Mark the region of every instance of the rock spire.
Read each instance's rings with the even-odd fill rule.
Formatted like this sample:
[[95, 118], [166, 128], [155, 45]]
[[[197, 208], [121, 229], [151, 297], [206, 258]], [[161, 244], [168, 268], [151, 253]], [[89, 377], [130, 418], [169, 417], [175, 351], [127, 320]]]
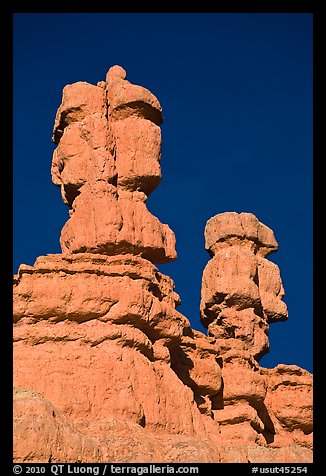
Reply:
[[52, 181], [61, 188], [61, 193], [64, 203], [70, 207], [70, 218], [63, 228], [60, 240], [63, 253], [77, 253], [86, 252], [113, 255], [132, 253], [143, 257], [154, 263], [162, 263], [174, 260], [176, 256], [174, 232], [167, 225], [163, 224], [146, 209], [147, 196], [159, 185], [161, 178], [160, 158], [161, 154], [161, 132], [159, 126], [163, 120], [161, 105], [155, 96], [143, 87], [132, 84], [125, 79], [127, 73], [119, 66], [112, 66], [106, 76], [106, 82], [99, 82], [97, 86], [84, 82], [79, 82], [65, 86], [63, 91], [62, 102], [56, 114], [53, 136], [53, 141], [58, 145], [53, 154], [52, 171]]

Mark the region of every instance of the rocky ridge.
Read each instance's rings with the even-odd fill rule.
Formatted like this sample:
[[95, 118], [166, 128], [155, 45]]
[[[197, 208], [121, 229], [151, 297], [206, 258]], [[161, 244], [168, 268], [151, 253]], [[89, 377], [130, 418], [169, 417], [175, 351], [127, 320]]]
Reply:
[[212, 258], [203, 271], [200, 316], [208, 335], [192, 329], [187, 318], [176, 310], [180, 300], [171, 278], [161, 273], [155, 265], [176, 259], [174, 232], [148, 211], [145, 201], [162, 180], [160, 170], [162, 107], [151, 91], [126, 81], [126, 72], [119, 66], [113, 66], [98, 85], [79, 82], [66, 86], [55, 120], [53, 139], [57, 146], [53, 154], [52, 181], [60, 187], [63, 200], [70, 210], [70, 218], [64, 226], [60, 238], [62, 253], [38, 257], [33, 266], [21, 265], [14, 279], [14, 461], [23, 462], [312, 462], [312, 374], [294, 365], [279, 365], [272, 369], [260, 367], [259, 360], [269, 350], [268, 331], [270, 323], [288, 319], [279, 268], [265, 257], [278, 248], [273, 232], [250, 213], [222, 213], [208, 220], [205, 231], [206, 248]]

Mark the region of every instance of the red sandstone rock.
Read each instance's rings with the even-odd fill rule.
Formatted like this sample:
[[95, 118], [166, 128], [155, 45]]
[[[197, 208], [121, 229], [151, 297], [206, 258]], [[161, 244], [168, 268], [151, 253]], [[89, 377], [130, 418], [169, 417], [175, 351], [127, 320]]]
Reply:
[[[272, 231], [251, 214], [224, 213], [211, 218], [208, 222], [205, 231], [206, 247], [212, 256], [203, 273], [201, 309], [201, 320], [208, 329], [209, 335], [215, 337], [223, 364], [222, 372], [223, 396], [218, 398], [213, 412], [215, 420], [219, 422], [221, 437], [239, 447], [253, 443], [262, 448], [268, 444], [273, 448], [287, 447], [285, 461], [298, 457], [291, 445], [300, 445], [305, 448], [311, 448], [312, 415], [311, 410], [311, 374], [297, 367], [293, 369], [286, 366], [279, 366], [274, 369], [261, 369], [257, 363], [262, 355], [269, 351], [268, 334], [268, 323], [287, 319], [287, 309], [283, 300], [284, 292], [278, 266], [264, 258], [271, 252], [277, 250], [277, 244]], [[248, 460], [264, 462], [275, 451], [264, 451], [259, 458], [259, 450], [250, 452], [248, 447]], [[305, 457], [311, 460], [308, 452], [304, 451]], [[279, 395], [276, 393], [280, 385]]]
[[162, 109], [160, 104], [156, 97], [148, 90], [141, 86], [131, 84], [129, 81], [125, 80], [126, 72], [122, 67], [116, 65], [110, 68], [106, 76], [109, 111], [110, 118], [113, 120], [123, 119], [132, 115], [145, 118], [159, 125], [162, 121]]
[[[240, 310], [244, 308], [254, 307], [258, 304], [260, 299], [258, 287], [255, 282], [255, 278], [257, 270], [257, 258], [251, 251], [243, 247], [230, 247], [219, 250], [212, 260], [208, 262], [203, 274], [202, 299], [203, 304], [208, 307], [216, 303], [217, 305], [221, 303], [225, 300]], [[203, 320], [205, 320], [205, 310], [203, 313]]]
[[139, 190], [144, 192], [148, 195], [157, 187], [160, 182], [161, 178], [160, 159], [161, 155], [161, 132], [159, 126], [149, 120], [134, 116], [130, 116], [112, 123], [111, 128], [116, 141], [115, 160], [116, 168], [118, 177], [117, 181], [118, 187], [124, 189], [132, 191]]
[[[163, 275], [148, 261], [132, 255], [111, 256], [86, 254], [74, 254], [70, 255], [50, 255], [38, 258], [33, 267], [20, 266], [14, 292], [14, 318], [15, 322], [25, 318], [35, 321], [47, 320], [51, 322], [68, 321], [86, 322], [96, 319], [102, 322], [125, 324], [129, 323], [134, 327], [139, 327], [155, 340], [160, 338], [171, 339], [181, 339], [183, 327], [188, 326], [188, 320], [174, 309], [179, 302], [179, 297], [173, 290], [174, 285], [171, 279]], [[48, 295], [51, 288], [57, 290], [52, 295]]]
[[78, 82], [65, 86], [63, 91], [62, 102], [56, 114], [53, 136], [54, 143], [58, 143], [66, 126], [72, 123], [81, 121], [91, 114], [98, 113], [105, 116], [106, 106], [106, 97], [105, 92], [101, 88], [85, 82]]
[[147, 195], [155, 189], [161, 180], [160, 158], [161, 154], [161, 133], [158, 125], [161, 121], [161, 107], [157, 99], [147, 89], [133, 85], [124, 79], [126, 73], [121, 67], [115, 66], [109, 70], [107, 76], [106, 91], [103, 84], [96, 86], [81, 82], [64, 87], [62, 103], [58, 110], [55, 123], [53, 139], [58, 146], [53, 155], [52, 172], [52, 181], [60, 187], [63, 200], [71, 209], [70, 218], [63, 229], [60, 241], [63, 253], [72, 253], [88, 252], [113, 255], [128, 253], [139, 254], [155, 263], [173, 261], [176, 257], [174, 234], [167, 225], [162, 224], [146, 208]]
[[[43, 395], [54, 407], [66, 417], [78, 433], [90, 438], [89, 425], [119, 419], [147, 429], [143, 439], [150, 438], [151, 433], [172, 435], [177, 434], [193, 437], [205, 434], [207, 426], [214, 428], [214, 422], [202, 420], [200, 408], [196, 402], [193, 390], [182, 382], [170, 363], [170, 355], [181, 342], [183, 329], [189, 329], [189, 322], [173, 308], [179, 301], [170, 279], [160, 274], [150, 262], [130, 255], [112, 257], [100, 255], [53, 255], [39, 258], [33, 267], [20, 267], [15, 286], [15, 358], [14, 381], [17, 388], [28, 388]], [[198, 394], [209, 395], [219, 392], [221, 386], [220, 369], [213, 357], [216, 353], [208, 338], [198, 332], [186, 339], [194, 364], [191, 369], [191, 375], [196, 381]], [[110, 453], [109, 437], [93, 431], [92, 438], [103, 438], [104, 452]], [[201, 447], [200, 438], [188, 439], [189, 448]], [[167, 442], [163, 446], [167, 454], [178, 454]], [[203, 460], [215, 461], [205, 449]], [[57, 289], [50, 300], [49, 289]], [[205, 358], [212, 372], [205, 370]], [[169, 457], [160, 452], [162, 460], [167, 461]], [[17, 453], [30, 460], [19, 448]]]
[[202, 414], [207, 414], [211, 419], [213, 416], [212, 409], [214, 400], [221, 394], [222, 388], [221, 370], [218, 358], [219, 353], [215, 345], [215, 339], [208, 338], [198, 331], [188, 329], [185, 325], [184, 331], [184, 335], [180, 346], [175, 346], [171, 351], [171, 367], [185, 385], [192, 389], [198, 408]]
[[217, 250], [229, 243], [238, 243], [251, 241], [251, 247], [253, 247], [258, 255], [265, 256], [277, 250], [278, 246], [272, 230], [265, 225], [259, 222], [257, 218], [252, 213], [246, 213], [226, 212], [217, 215], [208, 220], [205, 230], [205, 238], [206, 248], [211, 254], [215, 254], [215, 250]]
[[86, 117], [80, 122], [75, 122], [67, 126], [64, 131], [57, 148], [54, 152], [51, 172], [53, 182], [57, 185], [61, 187], [62, 197], [66, 204], [71, 208], [75, 199], [81, 191], [81, 187], [86, 183], [96, 183], [99, 179], [103, 183], [113, 183], [116, 178], [117, 171], [116, 171], [114, 155], [114, 146], [112, 132], [108, 129], [105, 115], [95, 114]]
[[[146, 426], [157, 429], [161, 427], [172, 433], [176, 431], [191, 435], [202, 425], [192, 390], [184, 386], [170, 366], [169, 350], [181, 343], [183, 327], [190, 328], [187, 319], [176, 311], [174, 306], [180, 301], [173, 290], [173, 282], [160, 274], [150, 262], [131, 256], [110, 257], [95, 255], [77, 255], [68, 256], [52, 255], [37, 260], [34, 267], [20, 268], [15, 289], [15, 385], [42, 393], [57, 408], [72, 419], [118, 417], [140, 424], [145, 418]], [[198, 380], [199, 389], [206, 394], [217, 393], [221, 385], [219, 374], [200, 375], [201, 360], [209, 351], [214, 357], [214, 349], [207, 343], [205, 349], [205, 335], [199, 338], [198, 362], [192, 375]], [[57, 290], [51, 300], [48, 292], [51, 288]], [[219, 373], [219, 367], [213, 358], [211, 365]], [[188, 411], [176, 410], [179, 405], [188, 407]], [[166, 389], [174, 387], [176, 392], [170, 393]], [[76, 389], [67, 394], [65, 388]], [[88, 375], [91, 364], [92, 376]], [[24, 366], [27, 358], [30, 365]], [[197, 348], [195, 341], [191, 346]]]
[[118, 191], [113, 185], [101, 181], [91, 186], [86, 184], [81, 188], [81, 193], [74, 201], [70, 218], [63, 227], [60, 239], [60, 243], [64, 253], [82, 253], [87, 252], [111, 255], [126, 254], [130, 253], [139, 255], [155, 263], [163, 263], [169, 261], [173, 261], [176, 257], [174, 232], [167, 226], [163, 224], [147, 210], [145, 202], [147, 197], [141, 192]]
[[277, 321], [282, 321], [287, 320], [288, 315], [287, 312], [287, 306], [282, 300], [285, 293], [282, 283], [278, 266], [274, 263], [258, 256], [258, 278], [261, 304], [263, 309], [264, 315], [269, 323]]
[[278, 248], [272, 230], [260, 223], [254, 215], [247, 213], [223, 213], [212, 218], [208, 221], [205, 231], [206, 247], [213, 257], [207, 264], [203, 272], [201, 308], [201, 321], [208, 328], [209, 334], [224, 340], [219, 343], [226, 352], [232, 347], [245, 351], [250, 350], [253, 357], [259, 360], [269, 349], [267, 336], [268, 332], [268, 323], [279, 320], [287, 320], [287, 308], [283, 300], [284, 292], [278, 266], [262, 257]]
[[312, 374], [296, 366], [280, 365], [273, 369], [260, 368], [258, 361], [269, 350], [268, 323], [287, 319], [287, 308], [283, 301], [284, 291], [278, 267], [264, 258], [278, 248], [273, 232], [250, 213], [224, 213], [209, 219], [205, 232], [206, 248], [212, 256], [203, 273], [201, 320], [208, 329], [208, 336], [191, 328], [188, 319], [176, 310], [180, 301], [172, 280], [153, 265], [176, 259], [174, 233], [147, 210], [146, 199], [159, 183], [161, 176], [160, 166], [162, 109], [156, 97], [147, 89], [130, 83], [123, 68], [114, 65], [96, 86], [81, 82], [66, 86], [56, 118], [53, 139], [57, 146], [53, 156], [52, 181], [61, 188], [62, 199], [70, 207], [70, 218], [63, 228], [60, 240], [63, 254], [39, 257], [33, 266], [21, 265], [14, 279], [14, 430], [15, 462], [253, 462], [306, 463], [312, 461]]
[[27, 389], [19, 388], [14, 391], [14, 438], [15, 442], [13, 458], [14, 462], [27, 463], [68, 462], [85, 462], [102, 461], [102, 454], [100, 449], [96, 442], [92, 439], [79, 432], [63, 414], [55, 409], [52, 404], [45, 399], [42, 395]]
[[272, 420], [276, 430], [275, 439], [275, 444], [281, 445], [285, 442], [292, 441], [308, 448], [312, 448], [313, 414], [312, 375], [304, 369], [294, 365], [288, 365], [280, 364], [273, 369], [262, 369], [262, 374], [267, 376], [268, 382], [266, 404], [270, 410]]
[[[89, 422], [83, 425], [80, 421], [78, 425], [83, 431], [78, 430], [74, 424], [41, 395], [30, 390], [21, 388], [14, 391], [14, 433], [15, 439], [14, 462], [34, 463], [91, 462], [125, 462], [134, 463], [159, 462], [163, 461], [168, 463], [189, 461], [198, 462], [215, 462], [220, 460], [220, 451], [206, 435], [197, 436], [175, 435], [153, 433], [136, 424], [115, 418], [109, 419], [99, 419]], [[92, 433], [92, 438], [86, 435]]]

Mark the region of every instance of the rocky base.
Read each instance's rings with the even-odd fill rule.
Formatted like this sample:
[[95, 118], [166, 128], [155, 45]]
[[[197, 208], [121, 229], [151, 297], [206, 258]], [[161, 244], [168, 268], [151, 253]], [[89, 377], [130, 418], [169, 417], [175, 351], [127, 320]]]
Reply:
[[180, 299], [173, 289], [173, 281], [159, 272], [153, 264], [143, 258], [130, 255], [110, 256], [86, 254], [66, 255], [50, 255], [38, 258], [34, 266], [21, 266], [14, 280], [14, 313], [15, 451], [15, 461], [20, 462], [244, 462], [308, 462], [312, 460], [311, 439], [311, 374], [295, 366], [279, 366], [274, 369], [264, 369], [256, 366], [253, 374], [248, 361], [223, 361], [215, 338], [191, 329], [188, 320], [175, 309]]
[[14, 391], [14, 406], [15, 416], [14, 421], [15, 441], [14, 462], [33, 463], [80, 463], [110, 462], [115, 463], [268, 463], [307, 463], [312, 462], [312, 451], [297, 444], [290, 444], [279, 447], [275, 447], [252, 445], [239, 445], [223, 444], [217, 436], [191, 436], [165, 433], [159, 434], [146, 430], [142, 426], [114, 418], [98, 420], [82, 429], [82, 425], [76, 426], [72, 424], [66, 416], [54, 408], [42, 395], [26, 389], [19, 389]]

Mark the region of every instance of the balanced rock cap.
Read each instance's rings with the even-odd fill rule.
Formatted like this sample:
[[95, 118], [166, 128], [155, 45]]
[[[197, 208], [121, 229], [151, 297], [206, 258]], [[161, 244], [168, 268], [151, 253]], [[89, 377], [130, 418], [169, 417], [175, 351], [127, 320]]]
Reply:
[[265, 256], [278, 250], [278, 244], [271, 229], [259, 221], [256, 216], [251, 213], [241, 212], [243, 213], [229, 212], [225, 212], [214, 216], [208, 220], [205, 229], [205, 247], [213, 256], [215, 253], [216, 244], [222, 242], [226, 242], [231, 238], [237, 237], [240, 240], [248, 240], [254, 242], [257, 249], [257, 253]]
[[109, 111], [109, 115], [114, 119], [119, 119], [125, 116], [125, 114], [130, 115], [131, 111], [135, 114], [150, 120], [159, 126], [163, 122], [162, 107], [156, 96], [146, 88], [142, 86], [133, 84], [126, 80], [126, 72], [121, 66], [115, 65], [110, 68], [106, 74], [107, 92]]

